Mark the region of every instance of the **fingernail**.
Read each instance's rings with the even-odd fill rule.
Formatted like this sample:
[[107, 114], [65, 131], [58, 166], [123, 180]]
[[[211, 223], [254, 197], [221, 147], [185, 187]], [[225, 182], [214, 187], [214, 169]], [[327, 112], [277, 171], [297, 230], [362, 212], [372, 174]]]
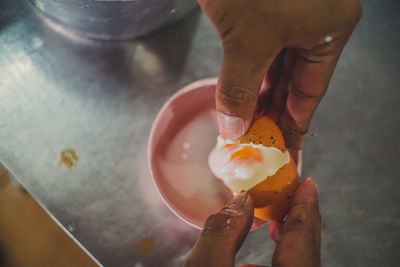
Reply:
[[238, 209], [242, 207], [246, 202], [248, 197], [248, 193], [246, 191], [242, 191], [238, 196], [233, 199], [228, 203], [227, 207], [233, 209]]
[[226, 139], [231, 139], [235, 140], [241, 137], [245, 132], [245, 124], [243, 119], [239, 117], [234, 116], [230, 116], [224, 113], [219, 111], [218, 113], [217, 111], [217, 118], [220, 134]]
[[246, 202], [248, 197], [248, 193], [249, 192], [246, 191], [242, 192], [239, 196], [241, 197], [240, 202], [241, 205], [244, 205]]
[[307, 178], [303, 181], [307, 183], [312, 183], [314, 186], [317, 192], [318, 192], [318, 187], [315, 181], [310, 177]]

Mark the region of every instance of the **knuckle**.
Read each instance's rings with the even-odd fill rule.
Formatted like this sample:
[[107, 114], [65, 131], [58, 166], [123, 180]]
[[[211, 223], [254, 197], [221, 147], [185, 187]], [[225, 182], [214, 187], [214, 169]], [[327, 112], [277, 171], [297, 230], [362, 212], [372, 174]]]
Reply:
[[295, 95], [300, 98], [304, 100], [316, 100], [318, 101], [323, 98], [323, 97], [326, 93], [326, 89], [310, 90], [305, 91], [295, 84], [293, 83], [290, 88], [290, 91]]
[[209, 216], [205, 224], [202, 233], [203, 237], [204, 236], [212, 234], [219, 234], [224, 233], [228, 228], [229, 230], [230, 221], [233, 216], [231, 213], [225, 212], [219, 212], [219, 213]]
[[[237, 33], [236, 36], [231, 34], [229, 35], [224, 34], [226, 35], [222, 39], [222, 44], [224, 53], [224, 57], [235, 57], [238, 55], [247, 56], [247, 53], [243, 44], [243, 40], [242, 42], [239, 37], [241, 33]], [[223, 32], [221, 30], [221, 37], [223, 36]]]
[[223, 82], [220, 86], [220, 90], [218, 90], [217, 96], [222, 103], [226, 105], [233, 106], [240, 106], [247, 105], [251, 103], [255, 103], [258, 97], [258, 91], [257, 91], [252, 88], [247, 87], [245, 86], [237, 85], [225, 82]]
[[321, 216], [319, 212], [317, 206], [316, 208], [314, 204], [311, 205], [307, 203], [299, 203], [292, 207], [291, 214], [288, 219], [286, 223], [286, 232], [294, 230], [304, 229], [308, 229], [309, 228], [316, 223], [320, 223], [321, 219]]
[[232, 35], [235, 28], [235, 26], [234, 25], [222, 26], [222, 20], [218, 26], [219, 30], [219, 31], [221, 38], [223, 41], [228, 40], [230, 39]]
[[290, 139], [297, 138], [301, 138], [305, 135], [307, 134], [309, 126], [308, 120], [307, 119], [300, 121], [296, 121], [289, 115], [285, 113], [279, 123], [279, 127], [280, 127], [285, 137], [286, 138]]
[[227, 216], [227, 219], [232, 219], [230, 218], [241, 216], [242, 214], [241, 212], [235, 209], [233, 209], [229, 207], [225, 207], [221, 209], [220, 213], [221, 213]]

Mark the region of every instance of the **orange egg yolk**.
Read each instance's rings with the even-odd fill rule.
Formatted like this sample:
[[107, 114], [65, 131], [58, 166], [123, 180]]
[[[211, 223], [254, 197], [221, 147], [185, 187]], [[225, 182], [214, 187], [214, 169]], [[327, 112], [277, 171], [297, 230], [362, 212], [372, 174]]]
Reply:
[[253, 162], [255, 161], [262, 162], [262, 153], [260, 150], [260, 149], [252, 147], [253, 146], [246, 146], [243, 148], [233, 153], [230, 158], [230, 161], [234, 161], [242, 163], [245, 162]]

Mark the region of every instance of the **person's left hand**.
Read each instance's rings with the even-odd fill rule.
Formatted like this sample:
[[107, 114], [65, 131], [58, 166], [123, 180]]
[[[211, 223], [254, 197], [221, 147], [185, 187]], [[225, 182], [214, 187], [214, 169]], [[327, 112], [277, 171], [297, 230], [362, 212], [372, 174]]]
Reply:
[[[276, 244], [271, 266], [310, 267], [321, 267], [320, 252], [321, 228], [321, 220], [318, 205], [317, 189], [315, 181], [310, 178], [306, 178], [299, 186], [293, 198], [287, 219], [283, 224], [276, 222], [270, 222], [270, 233]], [[184, 265], [186, 267], [230, 267], [234, 266], [234, 259], [237, 252], [241, 246], [249, 231], [253, 220], [253, 202], [246, 192], [244, 192], [230, 202], [218, 213], [209, 217], [188, 259]], [[243, 265], [255, 267], [259, 265]]]

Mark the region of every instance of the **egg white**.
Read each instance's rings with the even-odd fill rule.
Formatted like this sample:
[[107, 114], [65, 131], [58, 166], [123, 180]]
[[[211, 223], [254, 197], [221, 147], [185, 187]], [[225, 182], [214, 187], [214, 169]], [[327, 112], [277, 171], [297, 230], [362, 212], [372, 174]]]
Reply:
[[[230, 140], [226, 140], [219, 136], [218, 135], [216, 147], [211, 152], [209, 156], [208, 162], [210, 169], [215, 176], [220, 179], [234, 192], [239, 192], [243, 190], [248, 190], [269, 177], [274, 175], [279, 169], [290, 162], [290, 155], [288, 151], [284, 152], [274, 147], [266, 147], [261, 144], [239, 144], [234, 149], [225, 147], [225, 145], [234, 143]], [[250, 146], [254, 148], [258, 148], [261, 152], [262, 156], [262, 161], [260, 162], [255, 160], [251, 162], [245, 162], [241, 163], [237, 161], [230, 160], [233, 153], [234, 153], [242, 149], [247, 146]]]

